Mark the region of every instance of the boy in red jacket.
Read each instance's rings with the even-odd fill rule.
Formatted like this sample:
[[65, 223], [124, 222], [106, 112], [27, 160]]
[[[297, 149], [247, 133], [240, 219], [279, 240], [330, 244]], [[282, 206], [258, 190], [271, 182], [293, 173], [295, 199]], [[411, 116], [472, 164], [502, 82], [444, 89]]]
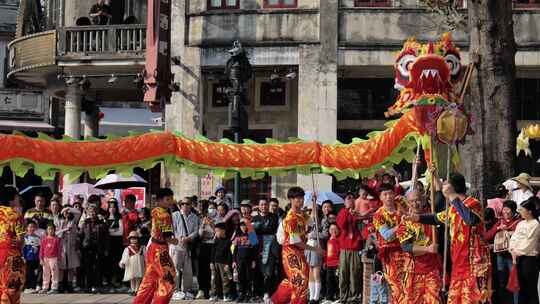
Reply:
[[326, 301], [335, 301], [337, 294], [337, 270], [339, 265], [340, 249], [339, 238], [338, 240], [339, 231], [338, 224], [332, 223], [329, 228], [330, 237], [327, 243], [326, 268]]

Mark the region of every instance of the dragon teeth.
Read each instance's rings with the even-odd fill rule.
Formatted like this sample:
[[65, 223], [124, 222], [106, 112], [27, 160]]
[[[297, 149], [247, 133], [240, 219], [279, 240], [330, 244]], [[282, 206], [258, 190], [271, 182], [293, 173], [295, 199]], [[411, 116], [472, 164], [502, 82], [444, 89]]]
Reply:
[[426, 69], [422, 71], [421, 78], [427, 78], [431, 77], [434, 78], [438, 76], [439, 74], [438, 70], [434, 69]]

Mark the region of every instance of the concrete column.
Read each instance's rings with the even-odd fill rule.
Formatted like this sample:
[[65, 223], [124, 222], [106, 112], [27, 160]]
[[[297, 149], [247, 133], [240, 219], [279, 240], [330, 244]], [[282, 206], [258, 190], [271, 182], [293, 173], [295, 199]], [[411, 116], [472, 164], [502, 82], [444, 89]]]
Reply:
[[[338, 24], [338, 1], [334, 0], [320, 1], [320, 45], [304, 45], [299, 47], [299, 70], [298, 93], [298, 137], [305, 140], [315, 140], [325, 143], [334, 143], [337, 136], [337, 50]], [[317, 190], [332, 191], [332, 177], [325, 175], [316, 175], [316, 183]], [[307, 190], [311, 190], [313, 186], [311, 176], [298, 175], [297, 184]]]
[[67, 85], [65, 103], [65, 113], [64, 134], [71, 137], [75, 139], [79, 139], [81, 135], [81, 105], [84, 94], [83, 90], [79, 86], [78, 84], [74, 84], [70, 85]]
[[[77, 83], [66, 86], [65, 105], [65, 115], [64, 130], [64, 134], [74, 139], [80, 139], [81, 135], [81, 106], [84, 94], [84, 92]], [[67, 185], [71, 184], [69, 175], [65, 175], [63, 179], [63, 183], [64, 187]], [[67, 203], [67, 197], [64, 197], [64, 204]]]
[[[178, 66], [173, 65], [172, 72], [175, 76], [175, 81], [180, 83], [180, 92], [173, 93], [170, 104], [167, 104], [165, 110], [165, 129], [171, 131], [178, 131], [189, 137], [193, 137], [200, 133], [202, 129], [202, 120], [200, 115], [202, 98], [201, 61], [201, 53], [199, 48], [185, 46], [185, 33], [188, 29], [185, 17], [185, 1], [181, 0], [174, 0], [172, 14], [172, 46], [171, 55], [180, 57], [182, 65]], [[186, 173], [185, 170], [171, 170], [168, 167], [167, 173], [171, 187], [175, 193], [176, 198], [187, 196], [200, 194], [200, 179], [196, 176]], [[167, 182], [167, 176], [161, 180]]]

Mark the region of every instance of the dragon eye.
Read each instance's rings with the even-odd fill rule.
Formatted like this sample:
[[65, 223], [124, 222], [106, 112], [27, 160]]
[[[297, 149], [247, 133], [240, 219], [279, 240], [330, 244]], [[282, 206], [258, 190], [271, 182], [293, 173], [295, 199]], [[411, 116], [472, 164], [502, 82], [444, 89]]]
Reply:
[[457, 56], [453, 54], [450, 54], [445, 57], [445, 61], [449, 68], [450, 72], [452, 76], [457, 76], [459, 73], [461, 69], [461, 64], [460, 60]]
[[409, 77], [410, 69], [412, 64], [416, 59], [415, 55], [408, 54], [399, 59], [397, 66], [397, 68], [399, 72], [402, 76], [406, 78]]

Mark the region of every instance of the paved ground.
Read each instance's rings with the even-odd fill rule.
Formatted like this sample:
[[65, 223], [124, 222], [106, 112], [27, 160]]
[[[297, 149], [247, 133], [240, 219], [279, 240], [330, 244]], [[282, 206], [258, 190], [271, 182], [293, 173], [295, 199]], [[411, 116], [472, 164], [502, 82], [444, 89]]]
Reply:
[[[133, 298], [128, 295], [105, 295], [77, 294], [71, 294], [67, 295], [23, 295], [22, 304], [46, 304], [48, 303], [61, 304], [124, 304], [131, 303]], [[209, 301], [198, 300], [194, 301], [172, 301], [171, 304], [184, 304], [193, 303], [202, 304], [213, 303]]]
[[[122, 294], [110, 295], [73, 294], [72, 294], [67, 295], [23, 295], [22, 302], [24, 304], [95, 304], [130, 304], [133, 298], [131, 296]], [[207, 300], [195, 300], [191, 301], [172, 301], [171, 304], [205, 304], [214, 303]]]

